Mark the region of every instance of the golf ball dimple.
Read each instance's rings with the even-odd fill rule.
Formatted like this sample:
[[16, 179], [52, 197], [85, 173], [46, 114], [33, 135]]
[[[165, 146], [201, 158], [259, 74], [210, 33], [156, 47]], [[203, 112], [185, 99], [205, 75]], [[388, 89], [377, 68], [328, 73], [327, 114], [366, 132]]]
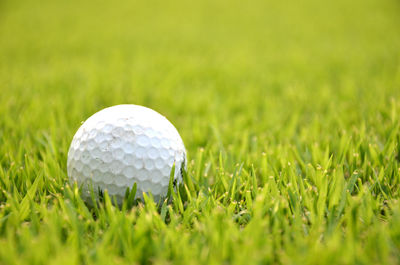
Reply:
[[186, 151], [182, 140], [176, 129], [166, 118], [155, 111], [145, 107], [136, 105], [117, 105], [97, 112], [84, 122], [73, 138], [68, 154], [67, 169], [70, 182], [75, 182], [83, 188], [82, 197], [90, 202], [91, 198], [89, 188], [93, 187], [93, 191], [102, 190], [108, 190], [109, 194], [116, 197], [118, 203], [122, 203], [127, 188], [132, 188], [133, 184], [137, 184], [136, 198], [142, 198], [144, 192], [151, 192], [155, 199], [158, 200], [167, 194], [170, 175], [173, 165], [175, 164], [174, 178], [178, 183], [182, 181], [182, 171], [185, 167], [186, 159]]

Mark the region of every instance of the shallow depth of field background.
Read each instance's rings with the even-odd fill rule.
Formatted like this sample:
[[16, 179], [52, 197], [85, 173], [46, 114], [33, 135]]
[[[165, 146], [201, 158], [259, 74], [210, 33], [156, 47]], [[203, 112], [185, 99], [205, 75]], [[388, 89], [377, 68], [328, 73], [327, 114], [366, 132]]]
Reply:
[[[0, 264], [353, 264], [400, 264], [400, 1], [394, 0], [316, 1], [224, 1], [158, 1], [64, 1], [2, 0], [0, 4]], [[117, 209], [107, 201], [94, 208], [87, 208], [81, 200], [77, 189], [67, 184], [66, 161], [69, 144], [82, 121], [101, 108], [122, 103], [145, 105], [165, 115], [178, 129], [186, 145], [189, 160], [186, 185], [181, 187], [169, 202], [153, 203], [151, 199], [130, 209]]]

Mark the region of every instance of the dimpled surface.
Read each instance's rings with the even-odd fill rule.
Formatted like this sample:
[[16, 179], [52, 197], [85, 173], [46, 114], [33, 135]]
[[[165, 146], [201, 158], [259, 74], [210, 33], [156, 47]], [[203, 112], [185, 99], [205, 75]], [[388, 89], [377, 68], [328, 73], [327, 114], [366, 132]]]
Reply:
[[94, 190], [107, 190], [110, 196], [116, 196], [117, 202], [121, 204], [127, 188], [132, 188], [133, 184], [137, 182], [137, 190], [136, 197], [142, 198], [144, 192], [151, 192], [156, 201], [167, 194], [170, 173], [175, 162], [174, 179], [178, 182], [182, 181], [182, 169], [185, 165], [186, 157], [185, 147], [179, 134], [173, 125], [163, 116], [151, 109], [136, 105], [118, 105], [101, 110], [96, 113], [83, 123], [74, 136], [68, 154], [67, 169], [70, 182], [77, 182], [82, 188], [82, 197], [90, 202], [90, 194], [89, 187], [93, 186]]

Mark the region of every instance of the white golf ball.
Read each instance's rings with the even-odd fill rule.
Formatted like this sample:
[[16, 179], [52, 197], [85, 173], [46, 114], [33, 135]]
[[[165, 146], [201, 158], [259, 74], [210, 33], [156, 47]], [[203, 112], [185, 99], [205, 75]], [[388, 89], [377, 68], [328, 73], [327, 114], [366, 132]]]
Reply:
[[115, 196], [118, 203], [122, 203], [127, 188], [132, 188], [135, 182], [137, 186], [136, 198], [143, 198], [143, 192], [151, 192], [156, 201], [167, 195], [171, 170], [175, 163], [174, 180], [178, 183], [182, 181], [182, 171], [185, 167], [186, 159], [186, 151], [182, 140], [176, 129], [166, 118], [155, 111], [145, 107], [136, 105], [119, 105], [106, 108], [94, 114], [83, 123], [74, 136], [68, 152], [67, 171], [71, 183], [77, 182], [82, 188], [82, 198], [90, 202], [92, 187], [98, 197], [98, 190], [107, 190], [110, 196]]

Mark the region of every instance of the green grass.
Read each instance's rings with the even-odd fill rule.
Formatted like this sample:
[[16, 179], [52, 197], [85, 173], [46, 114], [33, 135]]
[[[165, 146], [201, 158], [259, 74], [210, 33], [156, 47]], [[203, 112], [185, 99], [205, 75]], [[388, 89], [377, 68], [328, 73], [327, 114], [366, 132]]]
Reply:
[[[0, 7], [0, 264], [400, 264], [400, 2], [396, 0], [280, 1], [186, 1], [180, 0], [120, 1], [20, 1], [2, 0]], [[170, 203], [155, 204], [151, 198], [131, 208], [117, 209], [107, 199], [96, 209], [87, 208], [80, 198], [78, 190], [67, 185], [66, 162], [69, 143], [82, 121], [101, 108], [122, 103], [145, 105], [165, 115], [178, 129], [186, 145], [189, 161], [185, 185], [172, 194]]]

